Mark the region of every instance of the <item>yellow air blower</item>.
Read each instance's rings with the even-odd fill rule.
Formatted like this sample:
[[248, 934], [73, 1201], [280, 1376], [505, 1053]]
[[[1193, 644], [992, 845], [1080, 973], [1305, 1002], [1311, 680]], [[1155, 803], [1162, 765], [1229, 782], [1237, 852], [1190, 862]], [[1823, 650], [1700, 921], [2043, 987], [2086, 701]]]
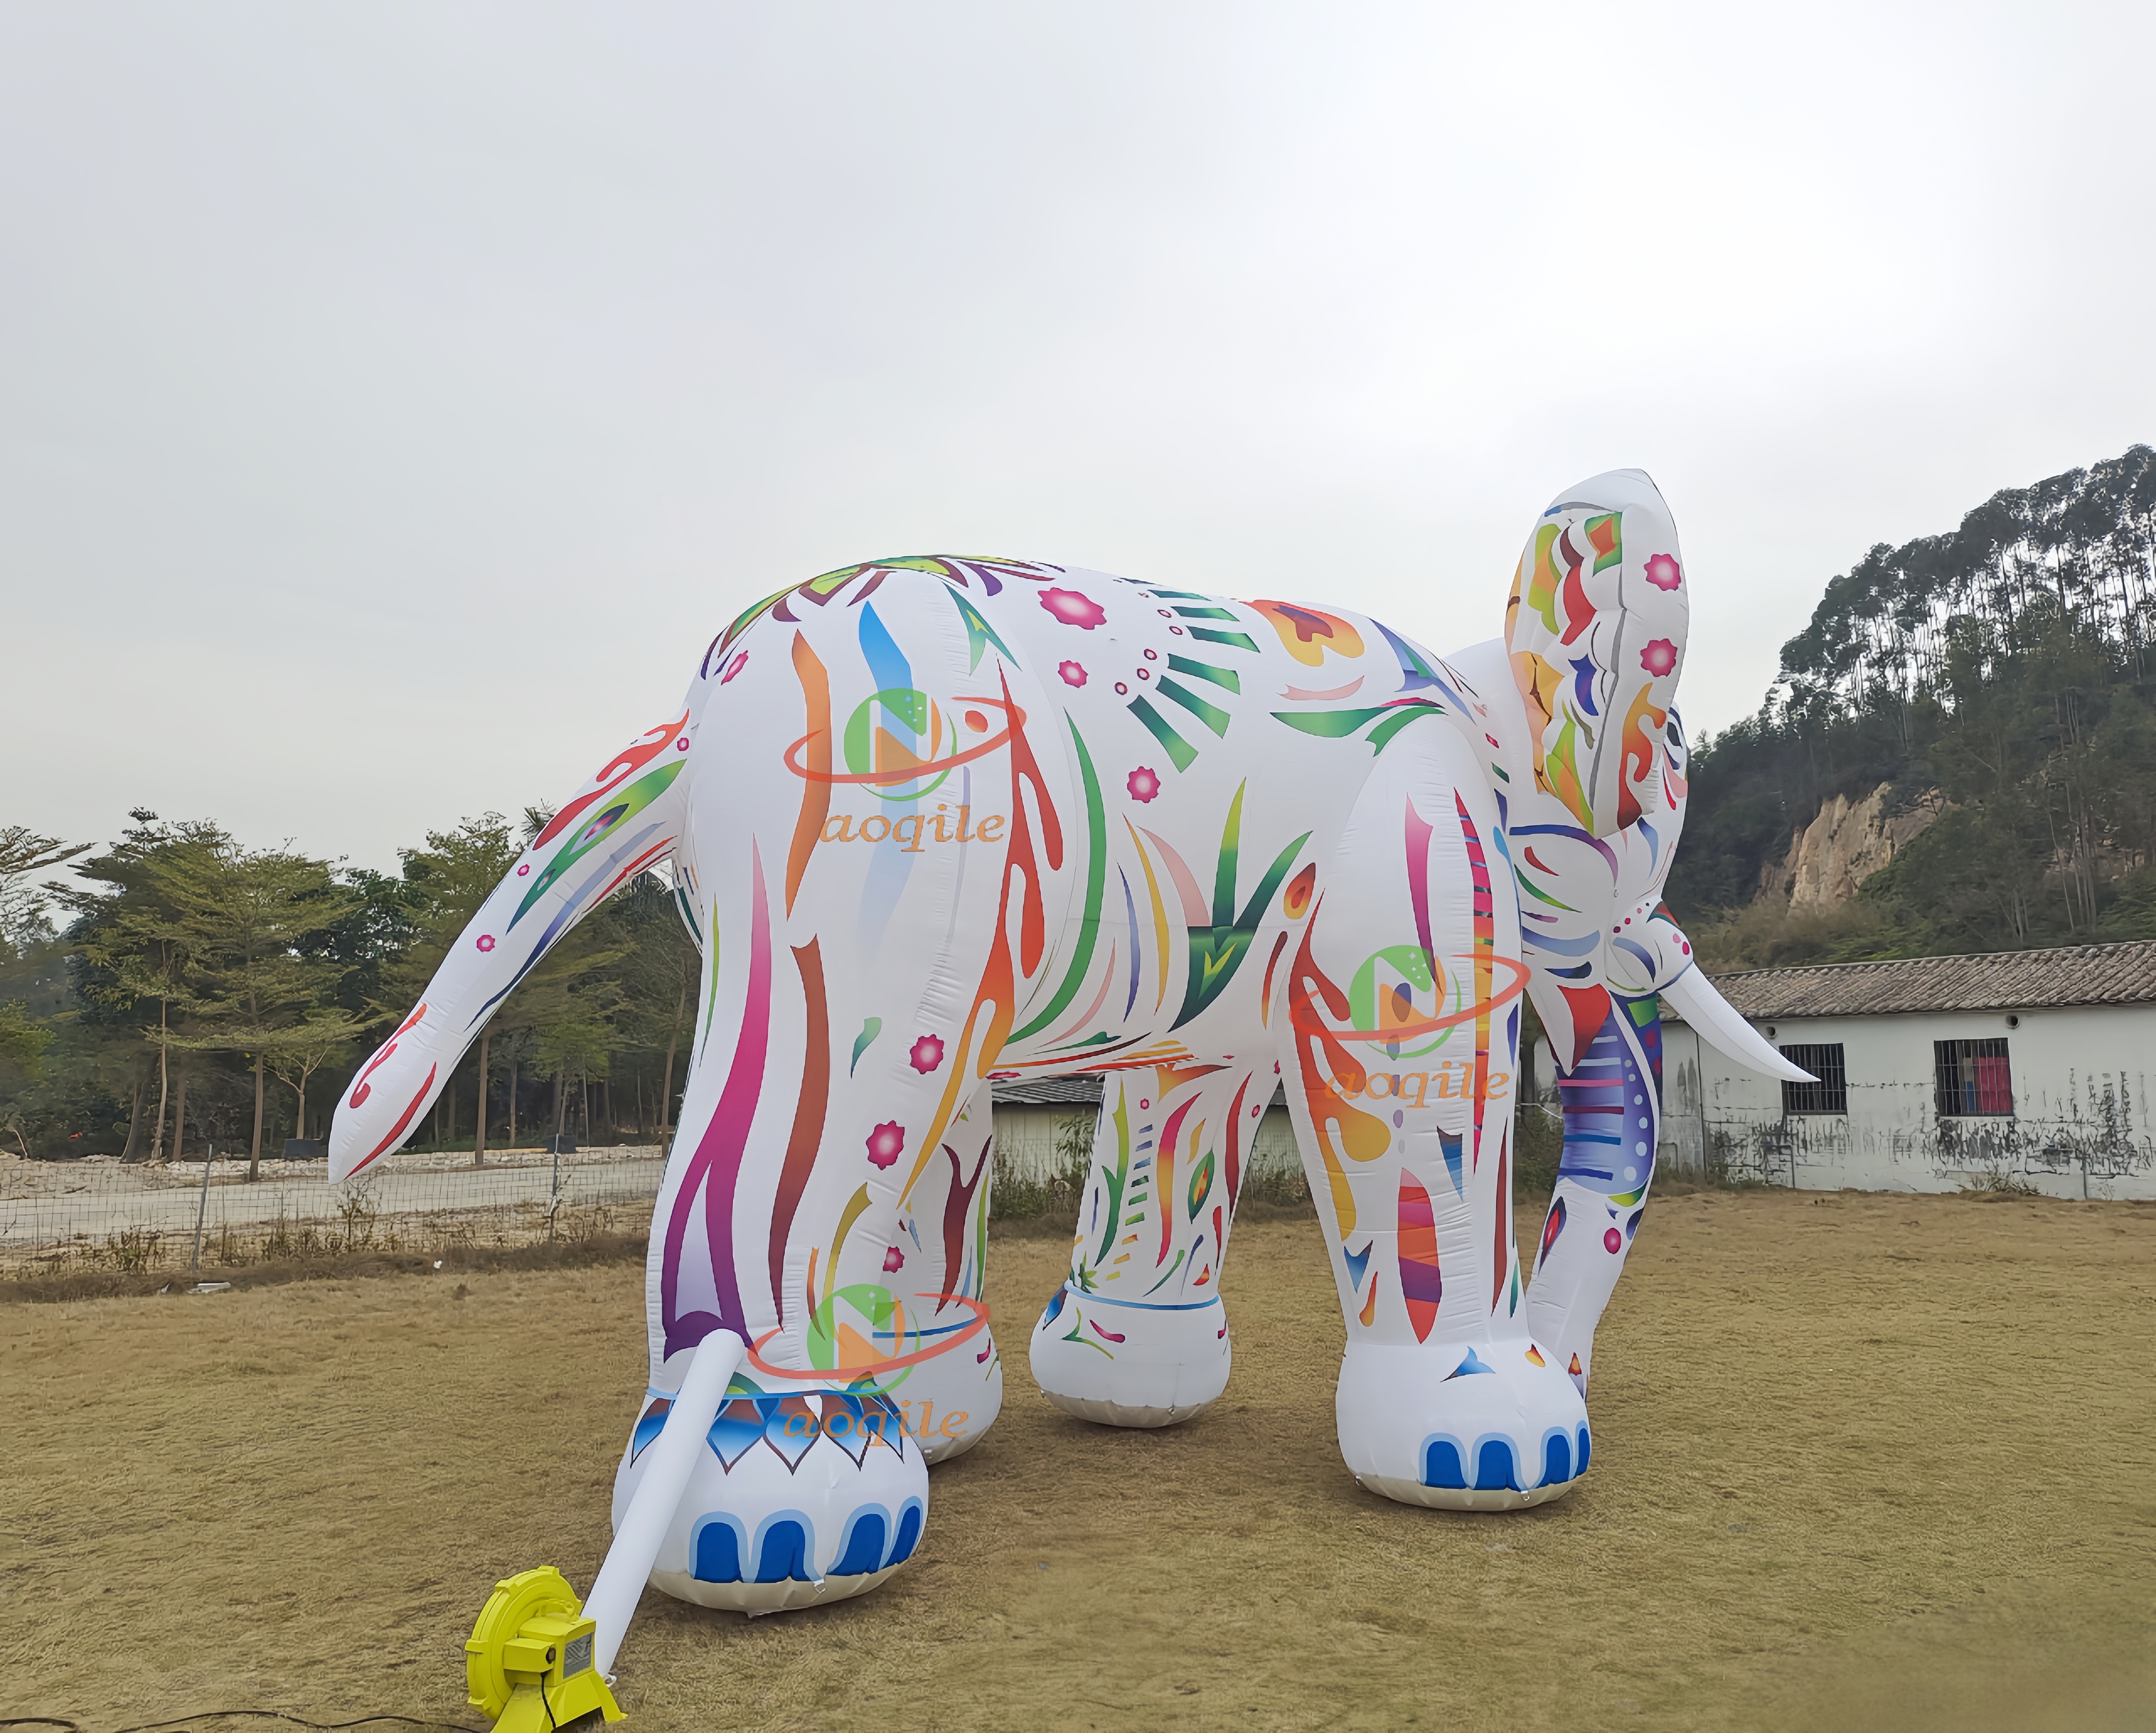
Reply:
[[469, 1704], [494, 1721], [496, 1733], [550, 1733], [597, 1710], [610, 1723], [624, 1718], [594, 1663], [595, 1621], [583, 1616], [583, 1606], [558, 1570], [546, 1566], [497, 1582], [466, 1643]]
[[732, 1377], [747, 1349], [740, 1334], [716, 1328], [700, 1340], [657, 1438], [647, 1446], [644, 1472], [620, 1520], [588, 1601], [580, 1602], [561, 1572], [551, 1566], [534, 1569], [497, 1582], [466, 1644], [470, 1705], [494, 1719], [495, 1733], [550, 1733], [597, 1710], [610, 1723], [625, 1719], [606, 1681]]

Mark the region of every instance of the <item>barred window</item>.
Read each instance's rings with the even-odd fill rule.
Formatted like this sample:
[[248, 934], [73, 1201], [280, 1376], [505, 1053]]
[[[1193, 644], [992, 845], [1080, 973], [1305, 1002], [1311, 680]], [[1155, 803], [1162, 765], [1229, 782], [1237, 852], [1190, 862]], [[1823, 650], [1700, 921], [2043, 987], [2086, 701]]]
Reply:
[[1846, 1114], [1847, 1091], [1843, 1043], [1794, 1043], [1779, 1049], [1783, 1056], [1814, 1075], [1817, 1081], [1809, 1084], [1785, 1081], [1781, 1084], [1784, 1115]]
[[1983, 1038], [1934, 1042], [1936, 1110], [1941, 1116], [2011, 1115], [2013, 1105], [2007, 1038]]

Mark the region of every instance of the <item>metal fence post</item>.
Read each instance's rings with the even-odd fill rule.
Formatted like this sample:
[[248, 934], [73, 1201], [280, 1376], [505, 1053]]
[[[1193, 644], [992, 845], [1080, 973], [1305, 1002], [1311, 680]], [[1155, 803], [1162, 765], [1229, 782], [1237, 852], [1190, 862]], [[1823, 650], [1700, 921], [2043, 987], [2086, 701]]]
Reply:
[[198, 1222], [194, 1238], [191, 1271], [198, 1274], [200, 1256], [211, 1165], [214, 1158], [214, 1144], [207, 1144], [203, 1180], [198, 1202]]

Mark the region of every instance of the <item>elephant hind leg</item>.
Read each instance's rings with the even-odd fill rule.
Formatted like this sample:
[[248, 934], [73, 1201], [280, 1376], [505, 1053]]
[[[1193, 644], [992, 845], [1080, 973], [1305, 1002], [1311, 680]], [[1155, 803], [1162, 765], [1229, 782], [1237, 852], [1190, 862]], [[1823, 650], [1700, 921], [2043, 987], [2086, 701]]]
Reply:
[[1050, 1402], [1080, 1418], [1126, 1428], [1158, 1428], [1194, 1418], [1221, 1396], [1232, 1368], [1232, 1350], [1219, 1285], [1240, 1173], [1272, 1082], [1245, 1064], [1179, 1077], [1173, 1068], [1147, 1068], [1109, 1074], [1068, 1275], [1051, 1297], [1034, 1329], [1029, 1351], [1033, 1374]]
[[885, 1387], [899, 1407], [905, 1428], [931, 1465], [952, 1459], [979, 1443], [999, 1414], [1004, 1396], [1004, 1368], [992, 1328], [968, 1331], [973, 1314], [962, 1302], [983, 1299], [994, 1151], [990, 1090], [983, 1084], [952, 1122], [937, 1159], [929, 1164], [903, 1207], [886, 1260], [894, 1283], [911, 1271], [924, 1314], [904, 1347], [949, 1346], [886, 1379]]

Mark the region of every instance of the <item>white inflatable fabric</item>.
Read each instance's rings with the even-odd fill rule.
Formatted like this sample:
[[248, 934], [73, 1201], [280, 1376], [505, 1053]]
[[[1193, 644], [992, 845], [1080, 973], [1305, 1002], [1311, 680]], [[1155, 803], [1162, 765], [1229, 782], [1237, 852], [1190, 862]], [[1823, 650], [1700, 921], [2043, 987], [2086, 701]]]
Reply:
[[[1002, 1369], [982, 1300], [995, 1080], [1094, 1072], [1106, 1090], [1068, 1275], [1033, 1330], [1031, 1369], [1051, 1402], [1090, 1420], [1137, 1427], [1178, 1422], [1219, 1397], [1231, 1367], [1220, 1276], [1255, 1126], [1284, 1090], [1348, 1320], [1337, 1412], [1342, 1454], [1363, 1485], [1397, 1500], [1455, 1508], [1525, 1506], [1559, 1495], [1591, 1460], [1585, 1395], [1594, 1329], [1640, 1225], [1659, 1136], [1659, 991], [1677, 980], [1712, 1039], [1750, 1036], [1699, 976], [1658, 901], [1682, 821], [1686, 752], [1671, 699], [1683, 658], [1689, 591], [1672, 520], [1646, 476], [1623, 470], [1570, 488], [1536, 521], [1505, 614], [1505, 638], [1445, 660], [1371, 618], [1297, 603], [1232, 601], [1036, 561], [915, 556], [842, 568], [770, 597], [713, 641], [677, 711], [609, 760], [536, 839], [338, 1108], [331, 1157], [343, 1178], [398, 1146], [493, 1010], [565, 931], [632, 875], [668, 862], [705, 961], [693, 1068], [654, 1219], [646, 1283], [649, 1385], [617, 1475], [616, 1513], [624, 1511], [697, 1343], [722, 1328], [748, 1344], [650, 1576], [667, 1592], [704, 1604], [769, 1612], [872, 1588], [920, 1543], [931, 1461], [971, 1447], [1000, 1408]], [[1512, 1237], [1512, 1147], [1522, 994], [1532, 996], [1562, 1063], [1566, 1155], [1528, 1289]]]

